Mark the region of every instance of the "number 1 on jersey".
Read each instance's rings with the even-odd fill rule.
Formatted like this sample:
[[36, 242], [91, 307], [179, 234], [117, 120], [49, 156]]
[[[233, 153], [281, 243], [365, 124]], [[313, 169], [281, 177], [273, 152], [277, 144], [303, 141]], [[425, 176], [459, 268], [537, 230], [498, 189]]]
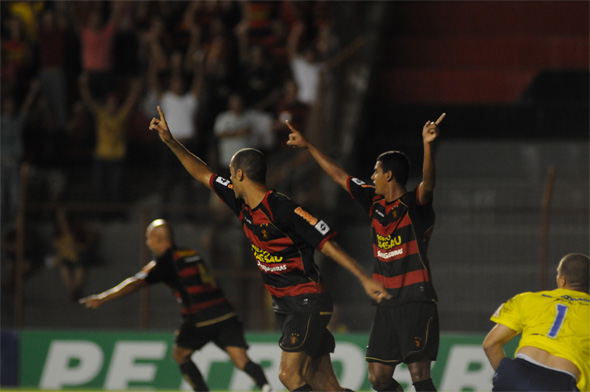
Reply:
[[547, 336], [551, 338], [555, 338], [559, 331], [563, 323], [566, 314], [568, 309], [566, 305], [560, 304], [556, 304], [557, 312], [555, 319], [551, 328]]

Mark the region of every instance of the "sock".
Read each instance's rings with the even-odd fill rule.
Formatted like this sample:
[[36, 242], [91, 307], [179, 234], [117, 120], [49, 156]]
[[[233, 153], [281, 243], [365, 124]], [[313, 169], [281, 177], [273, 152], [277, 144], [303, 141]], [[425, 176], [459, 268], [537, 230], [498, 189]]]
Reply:
[[249, 375], [255, 382], [258, 388], [261, 389], [264, 385], [268, 383], [267, 379], [263, 371], [262, 367], [258, 364], [251, 361], [248, 361], [244, 367], [243, 371]]
[[392, 377], [390, 384], [384, 388], [376, 391], [380, 392], [402, 392], [404, 391], [402, 386], [394, 379]]
[[305, 384], [305, 385], [299, 387], [293, 390], [292, 392], [301, 391], [312, 391], [311, 386], [309, 384]]
[[426, 391], [432, 391], [436, 392], [437, 391], [433, 383], [431, 378], [428, 379], [415, 382], [413, 384], [417, 392]]
[[194, 391], [207, 392], [209, 391], [208, 387], [205, 382], [200, 372], [196, 366], [191, 360], [188, 360], [179, 365], [179, 367], [181, 372], [186, 381], [190, 384]]

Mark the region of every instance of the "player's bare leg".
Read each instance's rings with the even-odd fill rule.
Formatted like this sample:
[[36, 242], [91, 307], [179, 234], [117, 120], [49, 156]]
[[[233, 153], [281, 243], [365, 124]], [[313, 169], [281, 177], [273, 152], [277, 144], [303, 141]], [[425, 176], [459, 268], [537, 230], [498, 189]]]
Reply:
[[311, 359], [307, 353], [303, 352], [288, 352], [282, 351], [279, 373], [279, 379], [284, 386], [290, 391], [310, 391], [311, 387], [310, 386], [305, 378], [306, 373], [311, 361]]
[[344, 391], [345, 389], [340, 385], [334, 372], [334, 371], [329, 354], [325, 354], [318, 358], [312, 359], [309, 366], [306, 376], [307, 381], [312, 387], [314, 391]]
[[401, 386], [393, 377], [394, 372], [396, 365], [390, 365], [377, 362], [369, 362], [368, 364], [369, 380], [373, 388], [377, 391], [386, 391], [391, 392], [393, 391], [400, 392], [404, 390]]
[[246, 349], [242, 347], [226, 346], [225, 349], [236, 368], [240, 369], [249, 375], [254, 381], [259, 389], [265, 392], [272, 390], [261, 366], [250, 359], [247, 354]]
[[178, 365], [184, 379], [190, 384], [194, 391], [209, 391], [208, 387], [205, 382], [199, 370], [191, 359], [191, 356], [194, 350], [182, 347], [175, 344], [173, 347], [172, 356]]
[[428, 357], [424, 356], [420, 360], [408, 364], [408, 368], [410, 372], [413, 384], [417, 392], [424, 391], [437, 391], [432, 381], [430, 372], [431, 366], [431, 362]]

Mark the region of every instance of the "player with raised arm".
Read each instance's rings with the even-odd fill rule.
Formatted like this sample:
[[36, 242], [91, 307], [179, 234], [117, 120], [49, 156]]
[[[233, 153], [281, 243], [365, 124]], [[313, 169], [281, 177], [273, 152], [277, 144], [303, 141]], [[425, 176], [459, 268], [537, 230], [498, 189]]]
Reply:
[[434, 212], [432, 204], [432, 197], [436, 179], [433, 145], [439, 134], [438, 126], [444, 117], [444, 112], [436, 122], [429, 121], [423, 126], [422, 135], [424, 147], [423, 178], [417, 188], [408, 192], [406, 188], [409, 172], [409, 160], [403, 152], [389, 151], [378, 155], [372, 178], [374, 186], [368, 185], [359, 179], [351, 176], [340, 166], [311, 143], [287, 122], [291, 131], [287, 145], [307, 149], [323, 170], [370, 214], [374, 259], [373, 277], [386, 287], [391, 298], [378, 302], [366, 352], [370, 382], [376, 391], [403, 391], [402, 387], [393, 377], [396, 366], [403, 362], [407, 364], [416, 391], [436, 391], [430, 375], [430, 364], [438, 357], [439, 331], [436, 294], [433, 286], [427, 249], [434, 223]]
[[[501, 305], [490, 319], [496, 323], [483, 342], [483, 348], [495, 372], [492, 391], [590, 391], [590, 320], [589, 269], [590, 258], [584, 254], [572, 253], [561, 258], [558, 266], [556, 279], [557, 289], [546, 291], [520, 293]], [[519, 334], [522, 335], [516, 353], [516, 359], [507, 358], [502, 347]]]
[[158, 106], [159, 117], [151, 120], [150, 129], [158, 132], [161, 139], [172, 151], [191, 175], [214, 192], [231, 208], [238, 217], [248, 238], [265, 286], [273, 299], [273, 309], [282, 332], [279, 344], [282, 350], [279, 375], [279, 379], [289, 391], [342, 391], [333, 369], [329, 355], [334, 350], [335, 344], [334, 338], [327, 328], [332, 312], [332, 300], [320, 271], [314, 260], [314, 250], [318, 249], [357, 277], [370, 297], [377, 303], [390, 297], [383, 285], [367, 276], [358, 263], [334, 242], [335, 232], [323, 221], [317, 218], [284, 195], [266, 188], [266, 163], [262, 152], [249, 148], [239, 150], [233, 157], [230, 164], [230, 179], [226, 179], [212, 172], [204, 162], [190, 152], [172, 136], [162, 111]]
[[78, 301], [88, 308], [97, 308], [107, 302], [129, 295], [148, 285], [164, 283], [169, 287], [182, 305], [183, 323], [176, 332], [172, 355], [179, 367], [181, 373], [195, 391], [209, 391], [208, 387], [199, 370], [191, 358], [192, 354], [209, 342], [213, 342], [228, 354], [235, 366], [248, 374], [263, 392], [271, 392], [272, 390], [260, 365], [251, 361], [246, 352], [248, 346], [245, 340], [243, 327], [234, 308], [227, 299], [198, 252], [193, 249], [176, 247], [171, 227], [164, 219], [156, 219], [146, 229], [146, 244], [155, 258], [135, 275], [126, 279], [114, 287], [99, 294], [88, 296]]

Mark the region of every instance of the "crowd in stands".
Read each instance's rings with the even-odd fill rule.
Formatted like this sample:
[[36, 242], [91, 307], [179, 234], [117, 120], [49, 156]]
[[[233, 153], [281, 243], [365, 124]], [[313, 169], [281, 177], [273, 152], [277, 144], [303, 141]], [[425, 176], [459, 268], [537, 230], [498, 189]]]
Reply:
[[5, 1], [1, 2], [2, 56], [1, 78], [2, 126], [2, 220], [12, 219], [17, 197], [19, 167], [22, 162], [67, 173], [69, 167], [87, 167], [92, 186], [86, 201], [114, 202], [129, 201], [122, 192], [122, 171], [135, 163], [160, 167], [162, 175], [153, 185], [163, 198], [183, 174], [184, 170], [167, 170], [176, 161], [146, 128], [158, 105], [162, 107], [175, 136], [216, 170], [225, 173], [230, 155], [242, 146], [257, 147], [267, 154], [270, 162], [283, 160], [287, 130], [283, 121], [289, 119], [299, 129], [305, 131], [310, 112], [317, 99], [321, 65], [327, 58], [332, 4], [321, 1], [198, 1]]

